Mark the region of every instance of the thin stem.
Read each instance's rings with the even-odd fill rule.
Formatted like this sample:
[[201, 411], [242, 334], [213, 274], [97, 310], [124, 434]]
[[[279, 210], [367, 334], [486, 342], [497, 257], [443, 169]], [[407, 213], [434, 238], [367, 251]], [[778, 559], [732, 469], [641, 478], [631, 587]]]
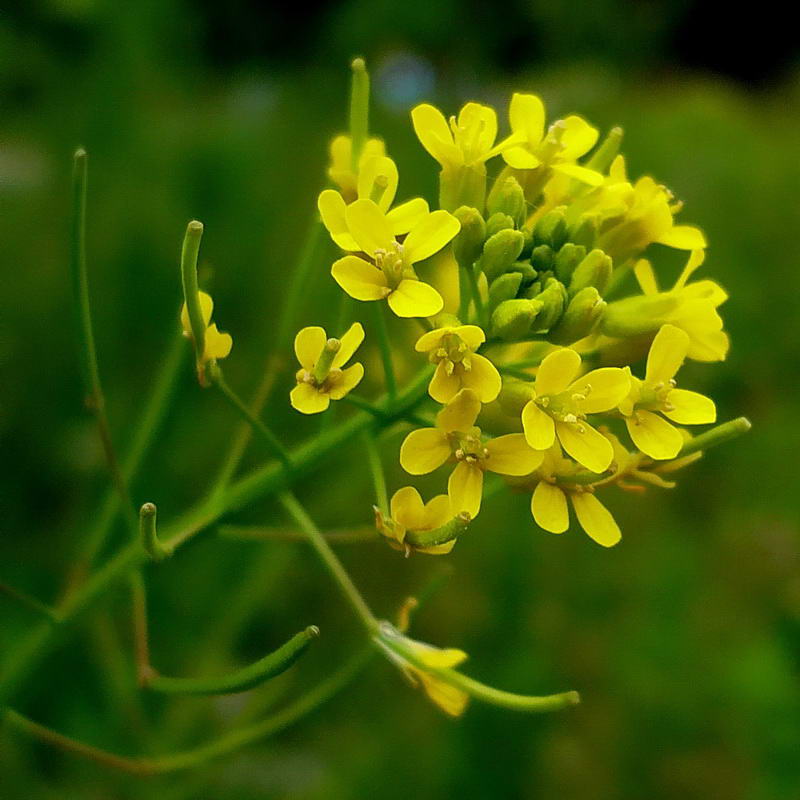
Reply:
[[[218, 528], [218, 532], [221, 537], [245, 541], [270, 541], [287, 542], [306, 541], [305, 533], [294, 529], [265, 526], [257, 526], [223, 525]], [[374, 526], [366, 526], [362, 528], [327, 530], [323, 531], [323, 535], [330, 544], [352, 544], [379, 541]]]
[[355, 58], [351, 64], [352, 75], [351, 84], [351, 98], [349, 120], [351, 143], [351, 168], [354, 173], [358, 174], [359, 161], [368, 136], [369, 93], [370, 87], [369, 75], [363, 58]]
[[452, 669], [431, 670], [440, 674], [450, 683], [463, 689], [473, 697], [496, 706], [500, 706], [513, 710], [527, 712], [546, 712], [559, 710], [578, 704], [580, 700], [579, 692], [571, 691], [557, 694], [542, 696], [521, 695], [493, 688]]
[[396, 397], [397, 393], [397, 383], [394, 370], [391, 345], [382, 302], [372, 303], [379, 349], [383, 365], [387, 393], [389, 397], [390, 407]]
[[464, 271], [467, 277], [469, 287], [475, 309], [478, 324], [486, 330], [488, 322], [478, 284], [477, 277], [474, 269], [465, 269]]
[[688, 440], [683, 446], [677, 457], [680, 458], [726, 442], [750, 430], [752, 426], [751, 422], [746, 417], [740, 417], [718, 425], [711, 429]]
[[373, 633], [377, 628], [378, 623], [359, 591], [326, 540], [324, 536], [307, 513], [304, 507], [291, 492], [285, 491], [278, 496], [279, 501], [289, 515], [301, 529], [337, 584], [368, 632]]
[[59, 617], [57, 611], [24, 591], [15, 588], [3, 582], [0, 582], [0, 593], [12, 599], [22, 606], [35, 613], [44, 617], [51, 623], [59, 623]]
[[212, 363], [207, 370], [212, 383], [218, 388], [229, 403], [260, 435], [276, 458], [281, 461], [287, 470], [291, 472], [292, 466], [290, 455], [278, 439], [261, 420], [254, 416], [248, 407], [230, 387], [227, 383], [220, 367]]
[[362, 435], [375, 493], [376, 503], [378, 507], [384, 516], [388, 516], [389, 512], [389, 506], [386, 480], [382, 463], [373, 432], [367, 429]]
[[140, 686], [145, 686], [153, 672], [150, 663], [146, 590], [141, 570], [137, 569], [132, 572], [131, 581], [135, 662], [137, 681]]
[[198, 375], [202, 376], [203, 357], [205, 350], [205, 340], [206, 322], [203, 316], [200, 300], [197, 273], [197, 264], [203, 231], [203, 224], [195, 219], [188, 223], [181, 250], [181, 272], [184, 297], [194, 343]]

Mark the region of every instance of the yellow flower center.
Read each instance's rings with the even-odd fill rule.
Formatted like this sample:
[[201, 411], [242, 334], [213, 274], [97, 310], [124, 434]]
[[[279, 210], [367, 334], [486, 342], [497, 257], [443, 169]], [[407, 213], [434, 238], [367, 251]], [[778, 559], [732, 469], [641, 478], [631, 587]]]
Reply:
[[429, 358], [432, 363], [444, 362], [447, 374], [452, 375], [457, 365], [461, 365], [465, 371], [469, 371], [471, 367], [470, 355], [472, 351], [466, 343], [457, 334], [449, 333], [442, 336], [438, 346], [430, 352]]
[[636, 408], [641, 408], [656, 411], [672, 411], [674, 407], [669, 401], [669, 394], [676, 386], [676, 382], [673, 378], [668, 381], [651, 385], [645, 384], [641, 386], [639, 398], [635, 404]]
[[482, 155], [481, 138], [483, 134], [486, 124], [485, 120], [473, 117], [468, 125], [459, 126], [458, 122], [455, 116], [451, 116], [449, 122], [454, 138], [455, 143], [463, 153], [465, 163], [468, 164], [479, 160]]
[[375, 264], [383, 272], [388, 284], [392, 289], [396, 288], [405, 276], [405, 265], [403, 255], [403, 245], [395, 241], [389, 249], [376, 249], [374, 256]]
[[483, 443], [480, 428], [474, 427], [468, 433], [456, 432], [449, 435], [451, 449], [456, 460], [479, 465], [489, 457], [489, 452]]
[[554, 395], [546, 395], [535, 398], [536, 404], [549, 415], [557, 421], [566, 423], [577, 424], [577, 430], [582, 433], [584, 427], [578, 423], [586, 418], [581, 405], [591, 391], [591, 385], [586, 383], [582, 393], [567, 391]]

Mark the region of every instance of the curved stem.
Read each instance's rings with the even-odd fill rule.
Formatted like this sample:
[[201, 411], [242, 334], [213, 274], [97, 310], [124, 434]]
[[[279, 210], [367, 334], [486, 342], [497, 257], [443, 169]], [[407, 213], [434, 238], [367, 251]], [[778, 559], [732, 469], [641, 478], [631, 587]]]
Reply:
[[372, 304], [374, 308], [374, 314], [377, 339], [383, 366], [387, 393], [389, 398], [390, 408], [395, 399], [397, 394], [397, 384], [394, 370], [391, 344], [385, 317], [385, 313], [382, 302], [377, 302]]
[[571, 691], [557, 694], [542, 696], [521, 695], [493, 688], [473, 679], [454, 670], [443, 669], [430, 671], [440, 673], [449, 683], [463, 689], [474, 698], [495, 705], [523, 712], [546, 712], [560, 710], [578, 704], [580, 700], [579, 692]]
[[376, 504], [382, 513], [387, 517], [389, 513], [389, 506], [386, 480], [380, 455], [375, 440], [373, 432], [368, 429], [362, 434], [375, 493]]

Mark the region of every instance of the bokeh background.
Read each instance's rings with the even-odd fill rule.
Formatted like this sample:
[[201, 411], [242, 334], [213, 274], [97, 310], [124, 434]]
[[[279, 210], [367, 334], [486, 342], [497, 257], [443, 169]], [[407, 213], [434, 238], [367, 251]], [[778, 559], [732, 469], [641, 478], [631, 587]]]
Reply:
[[[577, 529], [555, 538], [532, 527], [526, 496], [497, 496], [447, 560], [452, 574], [414, 623], [416, 637], [468, 650], [471, 674], [499, 687], [536, 693], [579, 688], [584, 704], [559, 715], [531, 717], [475, 704], [461, 721], [445, 719], [382, 661], [322, 710], [290, 730], [188, 774], [138, 781], [5, 733], [0, 741], [0, 797], [16, 798], [488, 798], [781, 800], [800, 797], [800, 548], [797, 470], [800, 354], [797, 233], [800, 222], [800, 59], [791, 25], [767, 2], [741, 18], [702, 2], [478, 2], [474, 0], [396, 3], [389, 0], [289, 4], [84, 0], [3, 3], [0, 19], [0, 363], [2, 371], [0, 579], [54, 601], [107, 485], [101, 452], [84, 409], [71, 332], [67, 254], [71, 153], [80, 144], [90, 151], [89, 252], [99, 356], [115, 438], [123, 448], [173, 334], [180, 288], [176, 257], [187, 219], [204, 220], [203, 257], [221, 325], [236, 338], [227, 375], [245, 395], [254, 389], [274, 333], [274, 320], [322, 185], [329, 137], [345, 127], [349, 58], [365, 54], [373, 73], [373, 125], [401, 167], [401, 196], [435, 192], [435, 166], [415, 140], [407, 111], [423, 99], [454, 112], [468, 98], [503, 104], [511, 89], [541, 93], [552, 116], [578, 111], [602, 128], [622, 124], [632, 174], [653, 173], [687, 202], [684, 218], [703, 226], [711, 242], [706, 269], [732, 293], [723, 313], [734, 344], [727, 362], [710, 368], [686, 367], [684, 379], [717, 398], [721, 419], [747, 414], [755, 426], [749, 436], [708, 453], [672, 492], [608, 498], [625, 536], [613, 551], [602, 551]], [[111, 592], [31, 678], [15, 705], [36, 719], [91, 743], [127, 753], [175, 751], [279, 707], [336, 667], [358, 643], [359, 630], [311, 553], [300, 544], [223, 541], [212, 529], [164, 565], [148, 570], [154, 663], [174, 674], [212, 674], [253, 659], [307, 623], [319, 624], [324, 637], [291, 673], [246, 695], [223, 699], [140, 700], [133, 691], [125, 592]], [[236, 422], [217, 397], [199, 390], [186, 364], [156, 446], [133, 489], [137, 501], [154, 500], [167, 521], [196, 500], [213, 479]], [[442, 559], [402, 557], [376, 542], [342, 548], [342, 557], [380, 614], [387, 614], [444, 567]], [[348, 449], [314, 475], [301, 491], [321, 522], [333, 526], [366, 522], [371, 499], [362, 454]], [[323, 256], [299, 323], [334, 323], [333, 287]], [[286, 401], [288, 371], [266, 414], [293, 441], [314, 433], [318, 422], [293, 416]], [[0, 648], [5, 654], [34, 620], [0, 597]], [[266, 500], [227, 521], [281, 524], [279, 512]], [[392, 486], [401, 485], [394, 439], [385, 448]], [[256, 444], [246, 462], [260, 463]]]

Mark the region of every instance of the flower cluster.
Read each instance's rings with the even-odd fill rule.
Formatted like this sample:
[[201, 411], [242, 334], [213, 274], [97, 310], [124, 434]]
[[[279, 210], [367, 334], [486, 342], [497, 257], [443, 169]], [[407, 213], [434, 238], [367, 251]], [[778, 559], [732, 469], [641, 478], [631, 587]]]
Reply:
[[[713, 280], [689, 281], [704, 259], [706, 240], [699, 228], [675, 222], [681, 206], [667, 188], [648, 176], [630, 181], [620, 149], [622, 131], [614, 127], [599, 145], [599, 132], [576, 114], [547, 124], [544, 105], [536, 95], [515, 93], [508, 104], [508, 134], [501, 137], [495, 109], [471, 101], [450, 118], [426, 102], [411, 110], [411, 120], [419, 141], [440, 166], [439, 210], [420, 197], [394, 205], [400, 173], [380, 139], [367, 139], [357, 154], [348, 135], [334, 139], [329, 174], [336, 187], [321, 192], [318, 205], [323, 223], [343, 254], [330, 266], [333, 279], [355, 300], [383, 302], [400, 318], [415, 318], [424, 330], [413, 348], [433, 369], [427, 392], [439, 409], [431, 422], [408, 433], [399, 451], [400, 464], [409, 475], [424, 475], [448, 467], [447, 493], [425, 504], [414, 487], [399, 488], [389, 508], [378, 513], [378, 529], [394, 547], [431, 553], [446, 553], [481, 508], [486, 473], [495, 473], [516, 491], [530, 491], [532, 518], [544, 530], [559, 534], [569, 527], [569, 504], [587, 535], [606, 547], [620, 541], [619, 527], [596, 494], [611, 484], [627, 489], [671, 485], [658, 474], [692, 460], [680, 458], [692, 436], [685, 427], [715, 422], [717, 409], [707, 396], [675, 386], [675, 375], [685, 359], [708, 362], [725, 359], [729, 343], [718, 310], [727, 295]], [[328, 398], [344, 397], [361, 379], [360, 364], [325, 380], [319, 365], [326, 346], [323, 330], [314, 327], [298, 334], [314, 344], [296, 348], [301, 365], [291, 403], [307, 414], [327, 408]], [[658, 259], [660, 246], [688, 251], [688, 264], [672, 289], [661, 290], [646, 251]], [[392, 339], [387, 344], [396, 362], [412, 360]], [[349, 346], [326, 363], [338, 367], [353, 351]]]

